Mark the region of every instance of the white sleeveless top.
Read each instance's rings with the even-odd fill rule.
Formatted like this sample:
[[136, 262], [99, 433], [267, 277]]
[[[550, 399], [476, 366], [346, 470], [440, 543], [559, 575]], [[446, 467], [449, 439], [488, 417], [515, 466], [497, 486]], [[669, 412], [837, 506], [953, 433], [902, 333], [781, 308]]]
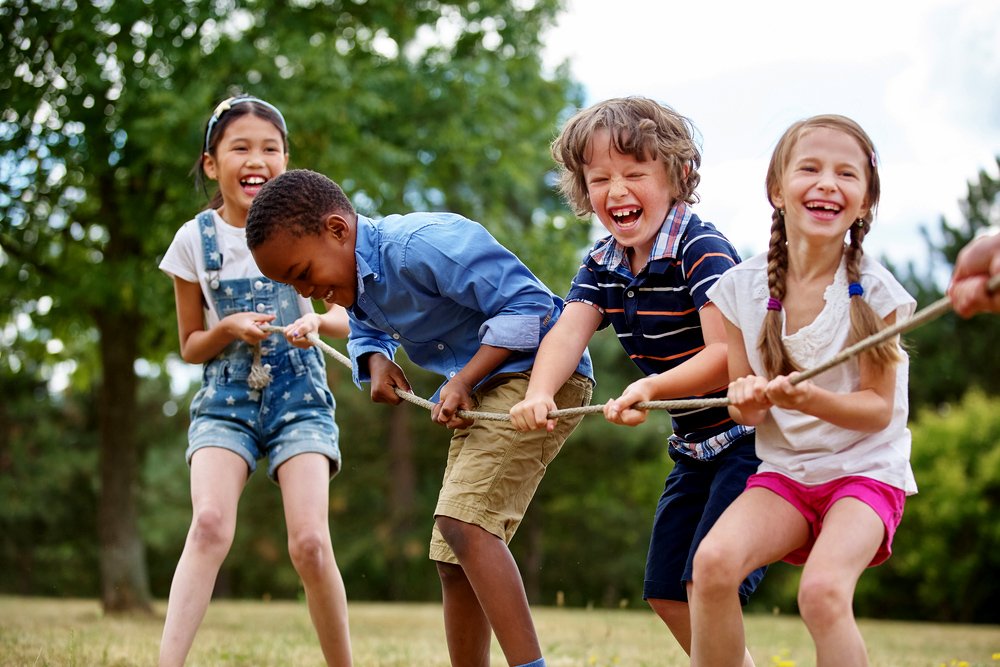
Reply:
[[[762, 462], [758, 472], [777, 472], [806, 485], [816, 485], [847, 476], [863, 476], [875, 479], [902, 490], [909, 496], [918, 490], [909, 464], [911, 435], [906, 425], [908, 414], [908, 355], [900, 348], [902, 361], [897, 365], [893, 414], [889, 427], [874, 433], [846, 429], [794, 410], [772, 407], [763, 421], [756, 428], [756, 451]], [[760, 353], [756, 346], [767, 308], [768, 292], [765, 254], [760, 254], [728, 270], [709, 291], [708, 295], [727, 319], [742, 331], [747, 357], [754, 373], [766, 377]], [[783, 334], [783, 341], [791, 356], [802, 369], [810, 369], [833, 357], [845, 348], [850, 326], [848, 282], [843, 262], [825, 292], [825, 306], [813, 322], [790, 335]], [[860, 269], [864, 298], [882, 319], [895, 312], [897, 322], [912, 317], [916, 302], [885, 268], [863, 255]], [[858, 390], [860, 373], [857, 358], [852, 358], [812, 378], [812, 382], [832, 392], [846, 393]]]

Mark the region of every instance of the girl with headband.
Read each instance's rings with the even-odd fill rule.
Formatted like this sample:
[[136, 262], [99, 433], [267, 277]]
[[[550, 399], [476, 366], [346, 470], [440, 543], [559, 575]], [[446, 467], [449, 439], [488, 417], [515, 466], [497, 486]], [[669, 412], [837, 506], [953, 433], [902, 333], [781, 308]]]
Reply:
[[[341, 457], [334, 399], [328, 388], [323, 356], [306, 338], [311, 332], [344, 339], [348, 332], [346, 311], [330, 304], [323, 315], [314, 312], [311, 301], [298, 295], [292, 288], [263, 277], [245, 243], [245, 224], [251, 202], [264, 183], [284, 172], [289, 159], [286, 122], [276, 107], [255, 97], [236, 96], [219, 103], [207, 124], [202, 150], [196, 166], [198, 181], [215, 180], [219, 188], [208, 207], [181, 227], [158, 267], [173, 278], [182, 359], [204, 365], [202, 386], [192, 401], [186, 458], [191, 470], [192, 523], [171, 585], [159, 656], [160, 667], [183, 665], [208, 606], [221, 564], [233, 543], [239, 498], [259, 459], [267, 461], [267, 476], [280, 487], [288, 533], [289, 556], [304, 586], [308, 609], [327, 664], [342, 667], [352, 665], [345, 588], [334, 557], [328, 520], [329, 482], [340, 469]], [[284, 334], [268, 334], [261, 325], [283, 326]]]

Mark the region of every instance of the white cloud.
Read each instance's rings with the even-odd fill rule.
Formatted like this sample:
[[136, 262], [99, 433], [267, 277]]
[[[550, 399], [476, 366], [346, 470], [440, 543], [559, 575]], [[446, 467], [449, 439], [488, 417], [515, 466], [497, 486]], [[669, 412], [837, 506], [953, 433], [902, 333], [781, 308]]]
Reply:
[[923, 260], [926, 247], [918, 232], [920, 225], [935, 227], [941, 215], [955, 223], [961, 220], [957, 203], [982, 168], [996, 174], [995, 159], [1000, 151], [1000, 4], [993, 0], [912, 0], [906, 4], [851, 0], [820, 4], [790, 0], [762, 3], [720, 2], [672, 3], [637, 0], [570, 0], [557, 26], [546, 36], [548, 64], [569, 61], [573, 77], [585, 86], [588, 103], [615, 96], [639, 94], [665, 102], [691, 118], [704, 137], [700, 216], [717, 224], [742, 252], [764, 250], [771, 213], [762, 186], [772, 146], [790, 122], [816, 113], [837, 112], [854, 118], [869, 132], [879, 149], [883, 190], [879, 214], [865, 249], [877, 256], [886, 254], [894, 261]]

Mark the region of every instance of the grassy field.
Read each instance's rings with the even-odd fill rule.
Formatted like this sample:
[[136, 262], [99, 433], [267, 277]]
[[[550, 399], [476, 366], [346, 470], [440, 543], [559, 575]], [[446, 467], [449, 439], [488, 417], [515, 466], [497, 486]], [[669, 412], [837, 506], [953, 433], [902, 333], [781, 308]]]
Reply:
[[[155, 665], [164, 607], [158, 604], [155, 618], [104, 618], [96, 601], [0, 597], [0, 667], [72, 666], [77, 667], [126, 667]], [[682, 667], [687, 660], [650, 610], [593, 610], [540, 607], [533, 610], [549, 667]], [[245, 666], [264, 667], [322, 667], [323, 661], [303, 602], [220, 601], [212, 603], [188, 662], [191, 667]], [[359, 667], [448, 667], [439, 605], [354, 603], [350, 607], [355, 664]], [[867, 641], [873, 667], [1000, 667], [1000, 627], [864, 621], [861, 627]], [[797, 616], [748, 616], [746, 623], [750, 648], [758, 667], [808, 667], [814, 664], [811, 640]], [[493, 665], [505, 665], [498, 647], [494, 646]]]

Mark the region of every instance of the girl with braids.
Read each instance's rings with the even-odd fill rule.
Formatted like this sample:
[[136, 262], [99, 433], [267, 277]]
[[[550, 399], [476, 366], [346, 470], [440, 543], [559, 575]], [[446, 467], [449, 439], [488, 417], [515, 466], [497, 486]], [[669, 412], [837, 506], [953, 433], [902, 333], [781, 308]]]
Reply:
[[724, 316], [728, 335], [730, 413], [736, 422], [756, 426], [756, 450], [763, 464], [702, 542], [695, 556], [691, 602], [693, 666], [723, 667], [743, 664], [744, 640], [737, 587], [744, 576], [756, 568], [780, 560], [803, 566], [798, 595], [798, 609], [815, 642], [818, 667], [867, 665], [867, 653], [852, 612], [853, 591], [863, 570], [888, 558], [906, 496], [917, 492], [909, 462], [910, 434], [906, 427], [908, 359], [896, 337], [807, 381], [795, 383], [796, 371], [816, 366], [857, 341], [912, 313], [916, 304], [886, 269], [864, 255], [861, 245], [873, 219], [880, 192], [875, 152], [871, 140], [855, 122], [842, 116], [823, 115], [795, 123], [782, 135], [772, 156], [765, 184], [773, 210], [769, 251], [729, 270], [708, 292]]

